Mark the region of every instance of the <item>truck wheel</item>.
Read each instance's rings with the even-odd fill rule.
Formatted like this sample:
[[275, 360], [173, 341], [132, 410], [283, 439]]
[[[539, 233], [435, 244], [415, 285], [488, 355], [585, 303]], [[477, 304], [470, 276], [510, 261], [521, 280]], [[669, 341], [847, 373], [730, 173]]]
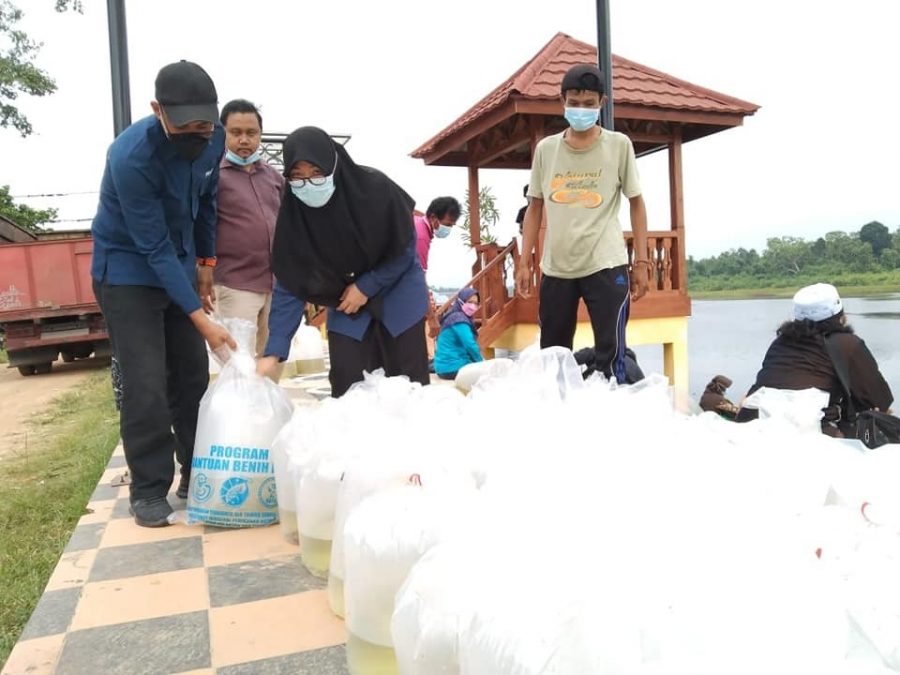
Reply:
[[61, 352], [61, 357], [63, 362], [68, 363], [72, 362], [76, 360], [76, 355], [72, 352], [66, 351]]
[[34, 375], [36, 371], [34, 365], [25, 365], [17, 367], [22, 376], [29, 376]]
[[52, 363], [48, 362], [49, 363], [44, 363], [38, 364], [34, 366], [34, 370], [35, 374], [47, 374], [51, 372], [52, 368]]

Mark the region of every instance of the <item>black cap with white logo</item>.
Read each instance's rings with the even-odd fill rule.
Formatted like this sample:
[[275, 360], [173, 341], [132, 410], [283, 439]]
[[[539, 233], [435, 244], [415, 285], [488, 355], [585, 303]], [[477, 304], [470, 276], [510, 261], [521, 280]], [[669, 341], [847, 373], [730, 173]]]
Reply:
[[164, 66], [158, 73], [155, 83], [156, 100], [164, 110], [168, 119], [177, 127], [196, 121], [215, 123], [218, 119], [217, 94], [213, 81], [203, 68], [197, 64], [184, 60]]

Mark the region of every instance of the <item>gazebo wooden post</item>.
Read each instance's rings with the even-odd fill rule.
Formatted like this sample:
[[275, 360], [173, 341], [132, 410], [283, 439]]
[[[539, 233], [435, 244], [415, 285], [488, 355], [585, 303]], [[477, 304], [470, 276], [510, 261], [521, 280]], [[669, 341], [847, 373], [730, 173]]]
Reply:
[[676, 258], [673, 262], [675, 266], [674, 278], [677, 279], [678, 291], [687, 294], [685, 233], [683, 187], [682, 154], [682, 133], [680, 127], [676, 127], [673, 133], [673, 139], [668, 145], [671, 228], [677, 235], [678, 249]]
[[[534, 159], [536, 148], [539, 142], [545, 135], [545, 117], [540, 115], [531, 115], [529, 119], [529, 125], [531, 133], [530, 146], [530, 157], [532, 164]], [[547, 223], [546, 222], [546, 211], [542, 211], [541, 224], [535, 248], [533, 264], [535, 272], [535, 279], [539, 285], [540, 279], [540, 261], [542, 258], [543, 246]]]
[[478, 167], [470, 164], [468, 167], [468, 206], [470, 235], [473, 249], [481, 244], [480, 237], [480, 213], [479, 194], [480, 190], [479, 186]]
[[[479, 195], [480, 189], [479, 184], [478, 167], [470, 156], [468, 170], [468, 207], [470, 239], [476, 258], [472, 268], [473, 277], [482, 270], [484, 264], [483, 257], [480, 247], [481, 243], [480, 234], [480, 204]], [[483, 280], [476, 285], [476, 289], [483, 302], [485, 297]]]
[[[687, 297], [684, 208], [683, 196], [682, 149], [682, 130], [679, 124], [674, 126], [672, 138], [667, 145], [668, 149], [671, 230], [676, 233], [677, 251], [672, 262], [674, 266], [672, 277], [677, 285], [677, 292]], [[671, 383], [677, 387], [678, 407], [687, 407], [687, 385], [689, 377], [686, 324], [673, 341], [663, 341], [663, 368]]]

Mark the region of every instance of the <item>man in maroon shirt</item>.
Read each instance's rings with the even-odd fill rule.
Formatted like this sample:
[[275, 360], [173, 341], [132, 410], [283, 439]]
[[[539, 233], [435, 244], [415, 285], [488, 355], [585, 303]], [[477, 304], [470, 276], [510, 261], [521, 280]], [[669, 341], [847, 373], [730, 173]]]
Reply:
[[229, 102], [222, 108], [221, 121], [226, 133], [226, 152], [221, 162], [218, 198], [214, 297], [218, 313], [223, 317], [237, 317], [251, 321], [257, 325], [257, 353], [262, 353], [268, 336], [268, 317], [273, 286], [271, 267], [271, 250], [276, 218], [280, 207], [284, 178], [260, 157], [262, 119], [258, 109], [249, 101], [238, 99]]

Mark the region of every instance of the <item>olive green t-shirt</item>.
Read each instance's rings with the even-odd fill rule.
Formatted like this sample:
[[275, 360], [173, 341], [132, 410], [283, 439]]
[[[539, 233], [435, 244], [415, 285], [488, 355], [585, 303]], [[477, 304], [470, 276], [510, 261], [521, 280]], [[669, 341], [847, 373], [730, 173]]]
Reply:
[[578, 278], [627, 263], [627, 251], [618, 217], [621, 195], [631, 199], [641, 194], [634, 150], [630, 139], [621, 133], [604, 129], [589, 148], [577, 150], [569, 146], [563, 138], [564, 132], [544, 138], [538, 143], [533, 160], [528, 196], [544, 200], [547, 223], [541, 267], [544, 274], [562, 278]]

